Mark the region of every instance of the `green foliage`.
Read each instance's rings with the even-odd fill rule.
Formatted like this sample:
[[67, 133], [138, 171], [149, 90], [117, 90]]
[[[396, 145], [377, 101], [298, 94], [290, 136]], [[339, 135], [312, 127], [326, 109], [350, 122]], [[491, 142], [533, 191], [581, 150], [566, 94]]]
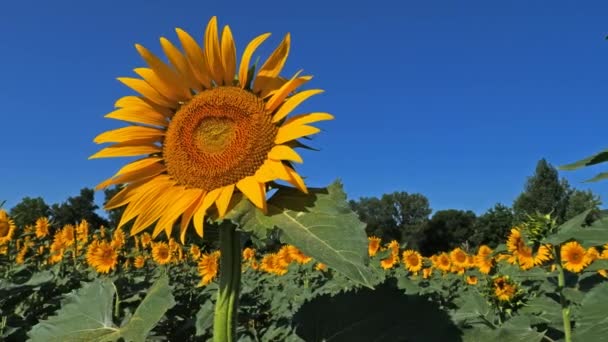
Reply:
[[606, 303], [608, 303], [608, 283], [604, 282], [599, 284], [589, 291], [582, 300], [580, 309], [578, 313], [579, 318], [577, 322], [573, 337], [573, 341], [599, 341], [605, 339], [608, 334], [608, 315], [606, 315]]
[[593, 246], [598, 246], [602, 245], [608, 241], [608, 211], [605, 210], [600, 212], [592, 210], [587, 210], [563, 224], [557, 228], [557, 233], [546, 238], [544, 242], [557, 245], [570, 240], [576, 239], [583, 245], [588, 247]]
[[482, 215], [478, 217], [475, 223], [474, 233], [470, 240], [471, 244], [477, 246], [484, 244], [493, 248], [504, 241], [510, 230], [514, 224], [514, 215], [512, 209], [502, 204], [499, 203]]
[[75, 224], [84, 219], [90, 224], [95, 227], [98, 227], [102, 225], [108, 226], [108, 222], [97, 214], [95, 211], [100, 208], [94, 203], [94, 190], [89, 188], [82, 188], [79, 196], [69, 197], [66, 202], [59, 204], [53, 204], [51, 209], [54, 223], [58, 226], [61, 227], [68, 224]]
[[[560, 170], [576, 170], [585, 167], [594, 165], [608, 161], [608, 150], [604, 150], [596, 154], [573, 163], [565, 165], [559, 167]], [[604, 179], [608, 177], [608, 173], [603, 172], [595, 176], [595, 177], [588, 180], [585, 182], [595, 182]]]
[[242, 230], [260, 233], [272, 227], [277, 227], [283, 232], [282, 239], [287, 243], [293, 244], [306, 254], [325, 264], [355, 281], [366, 286], [371, 286], [371, 274], [366, 266], [368, 259], [367, 248], [368, 240], [364, 230], [365, 224], [361, 222], [349, 207], [342, 186], [338, 181], [324, 189], [309, 189], [309, 194], [302, 194], [299, 190], [282, 186], [268, 202], [268, 215], [264, 215], [258, 211], [251, 208], [251, 204], [242, 203], [233, 214], [228, 215], [227, 218], [238, 224]]
[[394, 192], [389, 194], [384, 194], [380, 199], [375, 197], [365, 197], [361, 198], [357, 201], [352, 200], [349, 202], [354, 211], [356, 211], [362, 221], [367, 223], [366, 231], [369, 236], [376, 236], [386, 241], [396, 240], [402, 242], [408, 241], [408, 245], [412, 246], [416, 244], [421, 226], [428, 221], [428, 217], [432, 212], [428, 199], [420, 193], [409, 194], [406, 192]]
[[33, 342], [40, 341], [49, 342], [56, 341], [60, 342], [77, 341], [115, 341], [121, 338], [130, 341], [144, 341], [154, 326], [163, 316], [168, 308], [172, 307], [175, 303], [169, 287], [167, 277], [160, 277], [150, 289], [148, 293], [135, 312], [122, 327], [116, 327], [113, 317], [114, 298], [117, 294], [115, 285], [108, 279], [103, 280], [99, 279], [85, 285], [80, 289], [67, 295], [62, 302], [61, 308], [56, 315], [38, 323], [28, 334]]
[[24, 227], [28, 225], [33, 225], [39, 217], [48, 217], [50, 214], [50, 208], [41, 197], [32, 198], [28, 197], [24, 197], [23, 199], [10, 210], [10, 214], [14, 221], [16, 225], [20, 227]]
[[472, 211], [465, 211], [451, 209], [447, 210], [437, 211], [423, 229], [423, 239], [420, 248], [422, 255], [430, 255], [440, 251], [445, 251], [458, 246], [465, 242], [473, 235], [475, 226], [476, 216]]
[[326, 295], [319, 297], [304, 305], [294, 318], [294, 322], [298, 326], [296, 333], [306, 341], [448, 341], [460, 341], [460, 332], [445, 312], [427, 298], [422, 296], [404, 294], [389, 284], [383, 284], [374, 290], [362, 289], [333, 296]]

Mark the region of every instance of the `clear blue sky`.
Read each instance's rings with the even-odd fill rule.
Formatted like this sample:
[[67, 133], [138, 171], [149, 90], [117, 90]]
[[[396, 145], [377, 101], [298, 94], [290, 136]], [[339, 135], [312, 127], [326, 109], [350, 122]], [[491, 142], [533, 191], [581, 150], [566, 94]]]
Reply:
[[[572, 162], [608, 147], [606, 129], [608, 122], [608, 41], [603, 40], [608, 31], [608, 2], [604, 1], [290, 1], [233, 2], [229, 1], [39, 1], [4, 1], [0, 7], [0, 103], [0, 200], [6, 199], [8, 209], [25, 196], [43, 196], [48, 203], [61, 201], [110, 176], [124, 163], [124, 159], [86, 160], [100, 148], [91, 141], [100, 132], [121, 126], [120, 122], [103, 118], [118, 97], [132, 93], [114, 78], [135, 75], [131, 70], [144, 64], [132, 45], [138, 42], [160, 54], [159, 36], [176, 41], [175, 27], [180, 27], [201, 38], [210, 16], [217, 15], [221, 25], [230, 24], [240, 53], [251, 38], [267, 31], [274, 34], [259, 52], [264, 59], [287, 31], [292, 33], [292, 48], [285, 72], [290, 75], [300, 68], [315, 76], [309, 87], [326, 89], [325, 94], [312, 98], [303, 109], [334, 113], [336, 120], [319, 124], [324, 130], [313, 142], [322, 152], [304, 152], [305, 164], [298, 169], [312, 186], [323, 186], [340, 177], [351, 199], [396, 191], [419, 192], [429, 197], [433, 210], [450, 208], [469, 209], [479, 213], [499, 202], [510, 205], [542, 156], [555, 165]], [[608, 203], [608, 182], [589, 185], [579, 183], [608, 168], [602, 165], [587, 170], [562, 173], [575, 187], [595, 190]]]

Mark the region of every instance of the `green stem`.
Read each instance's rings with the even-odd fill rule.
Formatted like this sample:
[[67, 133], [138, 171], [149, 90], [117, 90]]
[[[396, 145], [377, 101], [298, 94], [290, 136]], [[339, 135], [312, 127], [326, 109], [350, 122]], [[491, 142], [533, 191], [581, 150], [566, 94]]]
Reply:
[[570, 311], [567, 300], [564, 295], [563, 290], [565, 287], [565, 279], [564, 270], [561, 264], [561, 256], [556, 248], [555, 254], [556, 256], [556, 268], [558, 272], [558, 291], [560, 295], [560, 301], [562, 309], [562, 317], [565, 337], [564, 342], [572, 342], [571, 336], [571, 332]]
[[232, 225], [222, 225], [220, 228], [220, 271], [219, 288], [215, 310], [213, 333], [213, 342], [229, 342], [236, 341], [236, 319], [238, 308], [238, 300], [240, 287], [241, 265], [241, 253], [240, 233], [236, 231], [236, 227]]

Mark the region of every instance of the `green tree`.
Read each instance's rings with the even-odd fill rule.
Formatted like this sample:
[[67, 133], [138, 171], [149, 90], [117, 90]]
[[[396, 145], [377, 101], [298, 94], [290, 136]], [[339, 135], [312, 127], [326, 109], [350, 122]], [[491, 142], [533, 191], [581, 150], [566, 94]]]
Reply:
[[53, 204], [51, 208], [53, 218], [55, 223], [59, 226], [63, 226], [67, 224], [76, 224], [84, 219], [95, 228], [99, 227], [101, 225], [108, 226], [108, 221], [101, 217], [95, 212], [99, 207], [94, 202], [94, 190], [89, 188], [82, 188], [79, 196], [69, 197], [66, 202], [59, 204]]
[[543, 214], [551, 213], [557, 218], [559, 222], [562, 222], [566, 211], [569, 186], [565, 180], [560, 182], [557, 170], [543, 158], [537, 164], [534, 175], [528, 178], [523, 192], [515, 199], [513, 206], [516, 221], [520, 222], [526, 219], [526, 214], [532, 214], [536, 212]]
[[595, 194], [590, 190], [582, 191], [584, 190], [574, 190], [569, 194], [568, 203], [564, 219], [567, 221], [568, 220], [589, 209], [599, 208], [602, 202], [599, 196]]
[[498, 202], [494, 207], [489, 209], [482, 215], [477, 218], [475, 225], [475, 231], [469, 242], [474, 246], [478, 246], [482, 244], [486, 244], [493, 248], [504, 241], [514, 223], [514, 215], [512, 209]]
[[513, 205], [516, 223], [525, 220], [527, 214], [533, 214], [537, 212], [544, 214], [552, 213], [552, 216], [556, 218], [558, 225], [575, 216], [579, 213], [585, 210], [597, 207], [601, 202], [598, 196], [589, 191], [582, 191], [571, 188], [568, 182], [565, 178], [559, 179], [557, 170], [549, 163], [545, 159], [541, 159], [537, 165], [534, 175], [528, 178], [524, 191], [518, 196]]
[[380, 199], [375, 197], [368, 198], [364, 197], [357, 201], [351, 200], [350, 204], [353, 210], [357, 212], [361, 220], [367, 224], [366, 232], [370, 235], [374, 235], [381, 238], [385, 241], [396, 240], [400, 242], [407, 241], [409, 245], [416, 245], [417, 234], [423, 224], [428, 221], [428, 217], [432, 211], [427, 198], [419, 193], [409, 194], [406, 192], [396, 192], [389, 194], [384, 194]]
[[449, 209], [445, 210], [437, 211], [425, 225], [421, 231], [421, 239], [419, 248], [422, 254], [429, 255], [442, 251], [447, 251], [469, 241], [475, 230], [476, 217], [475, 213], [469, 210], [465, 211], [461, 210]]
[[32, 198], [28, 197], [24, 197], [23, 199], [10, 210], [10, 215], [13, 219], [15, 223], [18, 227], [23, 227], [34, 224], [38, 218], [43, 217], [48, 217], [50, 214], [50, 208], [41, 197]]

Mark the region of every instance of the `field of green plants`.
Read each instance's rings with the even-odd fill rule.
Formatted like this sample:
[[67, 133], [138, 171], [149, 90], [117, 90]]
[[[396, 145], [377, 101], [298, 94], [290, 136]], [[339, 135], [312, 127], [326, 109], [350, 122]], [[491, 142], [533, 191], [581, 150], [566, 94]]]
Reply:
[[[282, 229], [262, 230], [257, 221], [235, 215], [230, 218], [242, 231], [241, 286], [236, 327], [239, 341], [554, 341], [569, 339], [576, 341], [601, 341], [607, 333], [605, 306], [608, 301], [608, 215], [602, 211], [586, 211], [558, 227], [549, 215], [530, 216], [527, 221], [513, 228], [503, 243], [494, 249], [484, 246], [460, 248], [426, 257], [397, 243], [363, 235], [363, 225], [348, 208], [340, 184], [333, 184], [326, 193], [318, 192], [314, 203], [307, 204], [308, 212], [298, 219], [298, 224], [276, 225]], [[2, 279], [0, 283], [1, 333], [4, 340], [60, 341], [153, 340], [185, 341], [206, 340], [212, 338], [214, 309], [217, 300], [220, 253], [215, 246], [221, 224], [210, 226], [200, 243], [182, 244], [174, 239], [153, 238], [147, 233], [130, 237], [121, 229], [90, 226], [86, 221], [60, 227], [43, 217], [32, 226], [16, 227], [6, 212], [0, 211]], [[331, 229], [318, 225], [329, 210], [343, 223]], [[313, 240], [321, 235], [324, 239], [323, 246]], [[271, 240], [285, 243], [266, 244]]]

